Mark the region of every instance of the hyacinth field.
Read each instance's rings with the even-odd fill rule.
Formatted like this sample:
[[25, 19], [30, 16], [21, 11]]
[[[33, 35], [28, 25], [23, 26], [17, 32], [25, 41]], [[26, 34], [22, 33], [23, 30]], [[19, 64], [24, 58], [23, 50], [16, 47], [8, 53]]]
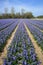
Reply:
[[[38, 51], [36, 54], [35, 48], [31, 40], [30, 36], [29, 36], [25, 27], [25, 26], [26, 25], [28, 29], [31, 33], [33, 35], [34, 39], [35, 40], [37, 45], [38, 45], [38, 48], [39, 46], [43, 53], [43, 20], [38, 20], [24, 19], [1, 19], [0, 22], [0, 56], [1, 58], [1, 53], [5, 52], [4, 51], [4, 47], [5, 48], [7, 44], [7, 40], [10, 38], [12, 33], [13, 33], [17, 26], [18, 26], [17, 30], [11, 43], [10, 42], [10, 47], [9, 45], [6, 51], [7, 51], [7, 55], [5, 58], [4, 56], [3, 63], [2, 65], [41, 65], [41, 61], [38, 57], [37, 55]], [[25, 23], [25, 25], [23, 24]], [[35, 42], [34, 43], [35, 45]], [[40, 51], [40, 50], [39, 49], [39, 51]], [[42, 59], [43, 59], [43, 58], [42, 57]]]

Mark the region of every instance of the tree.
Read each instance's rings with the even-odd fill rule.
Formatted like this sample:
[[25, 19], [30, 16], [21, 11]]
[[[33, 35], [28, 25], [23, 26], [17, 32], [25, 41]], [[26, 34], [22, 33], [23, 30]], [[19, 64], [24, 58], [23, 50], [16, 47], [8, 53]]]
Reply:
[[24, 15], [25, 11], [22, 7], [21, 12], [21, 17], [24, 18]]
[[16, 13], [15, 17], [17, 18], [21, 18], [20, 12]]
[[5, 8], [4, 11], [6, 13], [2, 14], [4, 15], [3, 18], [8, 18], [8, 8]]
[[5, 14], [8, 14], [8, 8], [5, 8]]
[[23, 15], [25, 10], [22, 8], [21, 11], [22, 16]]
[[15, 12], [14, 7], [12, 7], [11, 10], [11, 17], [14, 18]]
[[24, 14], [24, 18], [33, 18], [33, 14], [31, 12], [27, 12]]
[[41, 16], [37, 16], [37, 18], [43, 18], [43, 15], [39, 15]]

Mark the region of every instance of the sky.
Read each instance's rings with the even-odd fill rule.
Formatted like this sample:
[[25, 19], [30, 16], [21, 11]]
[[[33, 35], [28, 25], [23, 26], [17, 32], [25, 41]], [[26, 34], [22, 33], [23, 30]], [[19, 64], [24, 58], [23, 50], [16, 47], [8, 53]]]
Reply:
[[34, 16], [36, 16], [43, 15], [43, 0], [0, 0], [0, 14], [3, 13], [4, 13], [4, 9], [7, 8], [8, 8], [9, 13], [10, 12], [12, 7], [16, 8], [15, 9], [15, 12], [20, 12], [22, 8], [26, 11], [24, 12], [32, 12]]

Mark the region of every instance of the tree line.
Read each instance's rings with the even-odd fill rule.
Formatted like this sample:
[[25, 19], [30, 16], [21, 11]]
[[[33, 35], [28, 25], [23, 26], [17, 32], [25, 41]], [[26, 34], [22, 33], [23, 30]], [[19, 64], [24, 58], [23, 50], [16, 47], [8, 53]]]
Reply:
[[[6, 8], [4, 9], [4, 13], [2, 14], [0, 14], [0, 19], [13, 18], [35, 18], [33, 14], [31, 13], [33, 12], [25, 12], [25, 10], [23, 9], [21, 9], [21, 12], [19, 12], [15, 13], [15, 10], [12, 6], [11, 11], [12, 12], [8, 13], [8, 8]], [[41, 18], [39, 15], [37, 18]], [[42, 17], [43, 17], [43, 16], [42, 15]]]
[[19, 12], [15, 13], [15, 10], [12, 6], [11, 11], [12, 12], [8, 13], [8, 8], [6, 8], [4, 9], [4, 13], [0, 15], [0, 19], [5, 18], [33, 18], [34, 17], [32, 13], [30, 12], [25, 12], [25, 10], [23, 9], [21, 9], [21, 12]]

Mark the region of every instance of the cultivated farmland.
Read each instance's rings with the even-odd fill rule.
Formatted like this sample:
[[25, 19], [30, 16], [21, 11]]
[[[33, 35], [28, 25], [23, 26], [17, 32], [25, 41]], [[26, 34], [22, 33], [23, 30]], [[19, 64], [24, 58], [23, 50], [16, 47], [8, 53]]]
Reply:
[[1, 60], [0, 65], [43, 65], [43, 20], [39, 20], [25, 19], [1, 19], [0, 22], [0, 62]]

